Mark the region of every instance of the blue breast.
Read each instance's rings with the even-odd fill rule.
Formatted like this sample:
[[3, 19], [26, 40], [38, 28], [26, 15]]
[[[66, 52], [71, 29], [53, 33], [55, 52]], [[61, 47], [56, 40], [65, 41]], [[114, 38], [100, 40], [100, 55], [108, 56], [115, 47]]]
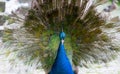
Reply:
[[[50, 74], [74, 74], [72, 68], [72, 67], [66, 54], [65, 47], [64, 49], [64, 44], [61, 42], [60, 41], [59, 48], [58, 49], [56, 58], [51, 70], [49, 73]], [[62, 32], [60, 34], [60, 40], [63, 40], [65, 38], [65, 34], [66, 33]]]

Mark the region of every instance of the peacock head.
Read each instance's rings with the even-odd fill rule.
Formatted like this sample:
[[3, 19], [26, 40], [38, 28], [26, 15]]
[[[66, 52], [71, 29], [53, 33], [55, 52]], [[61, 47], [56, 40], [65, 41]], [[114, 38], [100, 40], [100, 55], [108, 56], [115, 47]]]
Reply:
[[66, 36], [64, 32], [62, 31], [59, 36], [60, 38], [60, 40], [63, 44], [64, 42], [65, 36]]

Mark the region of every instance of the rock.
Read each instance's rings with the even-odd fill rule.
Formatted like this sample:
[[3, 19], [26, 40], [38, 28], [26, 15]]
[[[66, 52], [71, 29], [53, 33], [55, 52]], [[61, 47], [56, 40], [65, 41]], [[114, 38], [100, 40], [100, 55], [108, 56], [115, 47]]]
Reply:
[[0, 31], [4, 30], [4, 26], [0, 26]]
[[20, 10], [18, 9], [22, 7], [29, 8], [30, 8], [31, 0], [30, 1], [28, 0], [20, 0], [22, 1], [16, 0], [8, 0], [10, 1], [6, 1], [6, 4], [5, 13], [9, 14], [13, 14], [11, 13], [13, 12], [17, 13], [16, 12]]
[[119, 16], [117, 16], [113, 18], [109, 21], [116, 23], [116, 22], [120, 22]]
[[0, 30], [0, 46], [2, 44], [2, 40], [3, 34], [3, 30]]
[[0, 37], [4, 36], [3, 35], [3, 31], [0, 31]]
[[5, 2], [4, 1], [0, 1], [0, 12], [4, 12], [5, 10]]
[[4, 26], [6, 30], [7, 29], [11, 30], [18, 29], [22, 26], [21, 25], [17, 23], [14, 23]]
[[4, 24], [5, 23], [6, 19], [4, 15], [0, 15], [0, 26]]
[[17, 0], [21, 3], [31, 3], [32, 0]]

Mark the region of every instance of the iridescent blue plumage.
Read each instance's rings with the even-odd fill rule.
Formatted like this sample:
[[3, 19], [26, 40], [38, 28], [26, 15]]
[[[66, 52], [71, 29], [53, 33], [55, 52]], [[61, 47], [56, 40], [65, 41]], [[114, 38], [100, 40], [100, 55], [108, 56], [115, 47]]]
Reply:
[[66, 33], [62, 32], [60, 34], [60, 41], [59, 48], [58, 49], [56, 58], [51, 70], [49, 73], [50, 74], [74, 74], [72, 68], [71, 64], [70, 63], [68, 58], [67, 57], [66, 52], [64, 46], [64, 42], [65, 34]]
[[63, 32], [61, 32], [59, 36], [60, 38], [60, 40], [64, 40], [65, 36], [65, 33]]

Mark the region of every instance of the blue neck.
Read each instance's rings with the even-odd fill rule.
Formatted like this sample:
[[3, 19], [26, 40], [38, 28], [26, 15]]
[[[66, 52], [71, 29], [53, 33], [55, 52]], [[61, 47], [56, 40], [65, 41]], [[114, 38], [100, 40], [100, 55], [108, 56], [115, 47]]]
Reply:
[[72, 68], [72, 67], [66, 54], [66, 52], [64, 46], [64, 42], [62, 41], [64, 37], [65, 39], [65, 36], [62, 32], [63, 35], [60, 35], [61, 43], [60, 41], [59, 48], [58, 49], [56, 58], [51, 70], [49, 74], [74, 74]]

